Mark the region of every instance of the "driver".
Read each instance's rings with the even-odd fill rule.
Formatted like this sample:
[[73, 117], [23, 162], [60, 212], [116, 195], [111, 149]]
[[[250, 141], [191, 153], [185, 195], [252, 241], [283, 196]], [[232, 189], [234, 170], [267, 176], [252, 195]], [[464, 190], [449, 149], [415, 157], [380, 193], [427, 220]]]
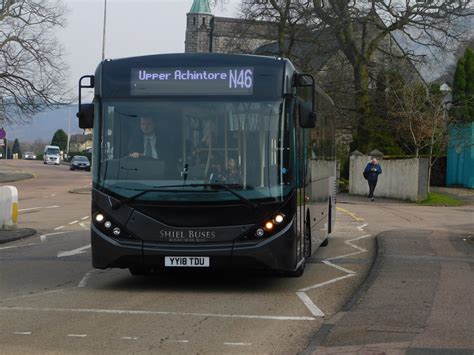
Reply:
[[140, 117], [140, 133], [131, 140], [130, 152], [129, 156], [133, 158], [138, 158], [144, 156], [153, 159], [158, 159], [159, 155], [159, 146], [158, 137], [155, 128], [155, 124], [153, 120], [149, 117]]

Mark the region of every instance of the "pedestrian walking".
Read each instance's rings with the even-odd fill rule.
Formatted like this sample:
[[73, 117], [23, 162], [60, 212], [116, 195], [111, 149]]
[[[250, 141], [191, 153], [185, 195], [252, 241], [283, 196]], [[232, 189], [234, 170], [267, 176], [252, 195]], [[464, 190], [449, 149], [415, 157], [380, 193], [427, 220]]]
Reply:
[[372, 201], [374, 201], [374, 191], [377, 184], [378, 179], [378, 175], [382, 174], [382, 170], [380, 165], [377, 160], [378, 159], [373, 158], [367, 165], [363, 173], [364, 177], [367, 179], [369, 187], [369, 193], [368, 198]]

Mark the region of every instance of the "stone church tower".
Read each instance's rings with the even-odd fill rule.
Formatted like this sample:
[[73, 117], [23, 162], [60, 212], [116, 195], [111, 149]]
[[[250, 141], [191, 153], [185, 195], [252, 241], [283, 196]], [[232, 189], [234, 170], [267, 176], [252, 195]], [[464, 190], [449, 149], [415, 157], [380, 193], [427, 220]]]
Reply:
[[208, 0], [195, 0], [187, 16], [185, 47], [185, 52], [213, 52], [212, 34], [214, 25], [214, 16], [211, 11]]
[[274, 41], [277, 28], [276, 24], [262, 21], [251, 21], [243, 19], [217, 17], [212, 14], [208, 0], [193, 0], [193, 4], [187, 16], [186, 34], [185, 43], [185, 52], [207, 52], [230, 53], [252, 53], [260, 46]]

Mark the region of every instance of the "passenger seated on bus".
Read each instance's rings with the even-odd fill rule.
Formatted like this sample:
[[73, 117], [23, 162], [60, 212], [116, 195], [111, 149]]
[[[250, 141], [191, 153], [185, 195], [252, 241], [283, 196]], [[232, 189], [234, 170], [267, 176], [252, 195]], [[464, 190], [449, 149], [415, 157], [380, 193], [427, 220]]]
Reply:
[[158, 135], [155, 129], [155, 124], [153, 120], [149, 117], [140, 117], [140, 132], [136, 135], [130, 140], [129, 150], [130, 152], [129, 156], [133, 158], [146, 157], [153, 159], [158, 159], [161, 153], [160, 148], [160, 142], [158, 138]]
[[227, 168], [223, 175], [222, 174], [221, 180], [227, 184], [242, 184], [243, 181], [241, 172], [236, 162], [232, 157], [228, 161]]

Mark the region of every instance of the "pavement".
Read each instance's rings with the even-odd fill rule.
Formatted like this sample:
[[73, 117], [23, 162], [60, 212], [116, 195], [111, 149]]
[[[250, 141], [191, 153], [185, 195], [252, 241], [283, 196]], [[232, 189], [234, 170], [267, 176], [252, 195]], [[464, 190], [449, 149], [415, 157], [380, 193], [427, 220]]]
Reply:
[[0, 183], [5, 183], [18, 181], [32, 178], [35, 176], [34, 175], [28, 172], [20, 170], [12, 166], [11, 166], [7, 163], [3, 163], [0, 167]]
[[1, 230], [0, 228], [0, 244], [3, 244], [11, 242], [25, 238], [30, 237], [36, 234], [36, 230], [29, 228], [16, 228], [18, 229], [8, 230]]
[[473, 315], [474, 303], [474, 217], [472, 223], [449, 231], [433, 230], [400, 230], [383, 232], [377, 235], [377, 253], [374, 265], [366, 281], [340, 312], [325, 322], [314, 336], [305, 353], [318, 354], [457, 354], [474, 354], [474, 319]]

